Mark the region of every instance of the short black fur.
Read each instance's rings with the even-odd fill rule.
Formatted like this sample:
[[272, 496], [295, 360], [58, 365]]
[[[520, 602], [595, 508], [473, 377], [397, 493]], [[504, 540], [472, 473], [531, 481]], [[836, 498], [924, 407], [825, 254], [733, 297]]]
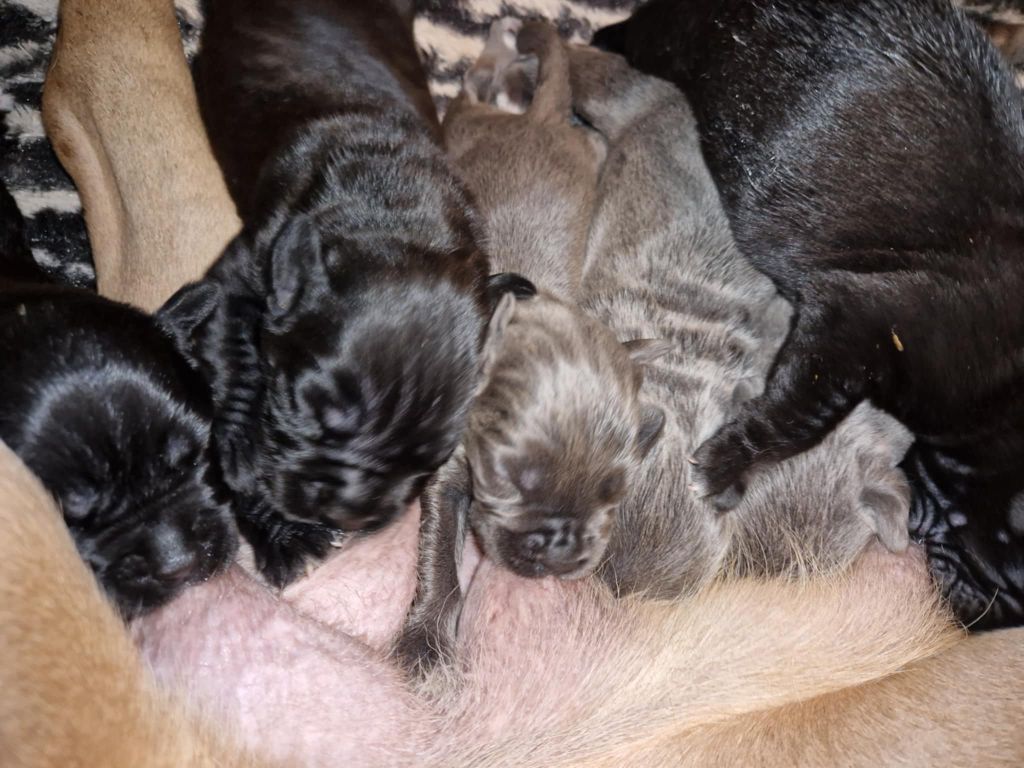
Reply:
[[797, 304], [798, 316], [762, 395], [746, 404], [736, 419], [703, 445], [696, 456], [704, 489], [726, 508], [739, 498], [747, 472], [812, 447], [865, 397], [896, 416], [918, 436], [903, 465], [915, 488], [912, 529], [927, 545], [932, 567], [962, 620], [984, 628], [1024, 622], [1024, 156], [1022, 101], [1011, 74], [981, 31], [947, 0], [774, 0], [654, 0], [626, 23], [599, 32], [596, 43], [625, 53], [636, 67], [676, 82], [691, 99], [702, 130], [703, 146], [741, 248]]
[[196, 76], [201, 107], [215, 153], [243, 218], [244, 229], [205, 279], [222, 287], [225, 296], [213, 318], [194, 337], [196, 360], [212, 382], [216, 412], [214, 438], [229, 485], [245, 501], [240, 527], [256, 551], [257, 563], [271, 584], [284, 585], [295, 577], [305, 561], [323, 556], [337, 530], [362, 530], [384, 524], [401, 510], [457, 445], [476, 383], [480, 342], [489, 308], [485, 259], [477, 247], [472, 211], [467, 196], [447, 167], [425, 78], [413, 44], [411, 7], [397, 7], [383, 0], [215, 0], [207, 3], [208, 14]]
[[157, 321], [132, 308], [101, 298], [89, 291], [52, 285], [34, 262], [25, 241], [21, 216], [6, 189], [0, 185], [0, 361], [0, 438], [17, 453], [56, 498], [81, 555], [124, 616], [131, 617], [170, 600], [188, 584], [207, 578], [231, 559], [237, 542], [223, 487], [209, 459], [210, 404], [208, 390], [176, 349], [172, 337], [187, 330], [179, 326], [213, 307], [209, 295], [197, 294], [198, 303], [170, 304]]

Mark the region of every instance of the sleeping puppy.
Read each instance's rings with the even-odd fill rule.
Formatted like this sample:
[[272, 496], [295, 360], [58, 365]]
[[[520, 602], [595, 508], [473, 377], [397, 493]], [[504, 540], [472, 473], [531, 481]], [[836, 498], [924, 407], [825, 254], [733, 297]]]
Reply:
[[754, 472], [815, 445], [864, 398], [893, 414], [918, 438], [903, 464], [914, 488], [913, 531], [928, 547], [932, 567], [962, 620], [979, 628], [1024, 622], [1024, 527], [1021, 523], [1024, 455], [1024, 259], [1024, 119], [1014, 78], [982, 32], [945, 0], [826, 2], [684, 2], [655, 0], [624, 25], [602, 31], [598, 41], [624, 50], [632, 64], [677, 83], [693, 101], [709, 166], [716, 178], [740, 248], [797, 304], [797, 317], [762, 394], [748, 403], [696, 452], [698, 486], [722, 507], [734, 506]]
[[8, 768], [49, 768], [53, 766], [103, 766], [107, 768], [258, 768], [269, 763], [253, 758], [225, 735], [231, 730], [222, 722], [213, 723], [196, 717], [194, 708], [158, 689], [118, 615], [111, 607], [78, 556], [55, 502], [12, 451], [0, 442], [0, 569], [4, 572], [0, 589], [0, 647], [5, 648], [0, 667], [0, 743], [4, 744], [4, 765]]
[[[487, 554], [523, 576], [582, 576], [593, 570], [603, 554], [614, 523], [614, 510], [637, 460], [649, 450], [665, 422], [662, 410], [639, 402], [640, 365], [667, 351], [665, 343], [636, 341], [622, 344], [607, 328], [580, 312], [572, 302], [581, 282], [586, 241], [604, 149], [599, 136], [572, 122], [568, 56], [556, 30], [550, 24], [506, 19], [495, 22], [480, 61], [468, 71], [463, 92], [444, 117], [444, 138], [455, 169], [472, 193], [482, 215], [488, 254], [493, 268], [523, 275], [542, 290], [535, 299], [507, 298], [490, 323], [484, 354], [484, 384], [474, 403], [464, 444], [475, 491], [470, 523]], [[524, 101], [523, 113], [514, 115], [480, 101], [484, 90], [499, 103], [510, 102], [513, 88]], [[524, 57], [537, 59], [535, 88], [522, 79]]]
[[209, 460], [209, 396], [195, 372], [191, 371], [160, 324], [181, 330], [212, 309], [213, 296], [196, 293], [194, 302], [169, 305], [155, 321], [140, 312], [87, 291], [50, 285], [33, 261], [23, 237], [21, 216], [6, 189], [0, 186], [0, 357], [5, 363], [0, 383], [0, 439], [13, 449], [56, 498], [80, 553], [124, 616], [129, 617], [170, 600], [188, 584], [207, 578], [231, 558], [236, 547], [232, 524]]
[[[669, 350], [665, 343], [645, 339], [621, 343], [610, 330], [575, 307], [603, 146], [593, 132], [572, 123], [567, 49], [552, 25], [506, 19], [495, 23], [480, 60], [467, 72], [463, 92], [445, 115], [444, 135], [455, 168], [478, 201], [492, 267], [523, 275], [539, 287], [536, 297], [524, 291], [503, 297], [490, 322], [483, 353], [483, 381], [472, 407], [463, 446], [429, 486], [422, 499], [420, 574], [416, 602], [397, 648], [405, 663], [423, 670], [448, 652], [459, 610], [457, 573], [468, 529], [489, 558], [523, 577], [581, 578], [599, 566], [616, 525], [616, 510], [641, 460], [659, 438], [666, 414], [639, 399], [643, 365]], [[523, 113], [508, 113], [482, 100], [510, 103], [512, 91], [523, 100]], [[527, 57], [537, 60], [536, 86], [521, 78]]]
[[909, 447], [910, 435], [894, 419], [863, 403], [823, 445], [761, 473], [733, 514], [722, 515], [691, 489], [693, 468], [685, 458], [745, 402], [760, 393], [772, 359], [787, 334], [790, 306], [739, 252], [700, 149], [696, 122], [683, 96], [671, 84], [630, 69], [621, 57], [586, 48], [572, 49], [573, 107], [608, 142], [609, 152], [599, 183], [598, 202], [589, 238], [582, 306], [620, 335], [671, 339], [672, 353], [646, 366], [644, 396], [662, 406], [667, 416], [663, 437], [644, 459], [619, 506], [619, 522], [600, 573], [617, 594], [637, 592], [654, 597], [673, 598], [691, 594], [714, 577], [727, 573], [759, 575], [814, 573], [845, 568], [876, 536], [893, 552], [907, 548], [908, 487], [896, 465]]
[[204, 279], [224, 292], [215, 315], [192, 336], [195, 358], [213, 386], [215, 411], [214, 438], [229, 486], [243, 499], [240, 529], [254, 547], [258, 567], [273, 585], [287, 584], [306, 561], [325, 555], [337, 530], [359, 530], [385, 524], [416, 495], [424, 479], [448, 458], [462, 433], [478, 373], [479, 346], [490, 305], [485, 291], [486, 261], [476, 246], [471, 209], [439, 146], [438, 128], [411, 36], [411, 8], [395, 9], [384, 0], [218, 0], [210, 3], [196, 75], [203, 117], [245, 227]]

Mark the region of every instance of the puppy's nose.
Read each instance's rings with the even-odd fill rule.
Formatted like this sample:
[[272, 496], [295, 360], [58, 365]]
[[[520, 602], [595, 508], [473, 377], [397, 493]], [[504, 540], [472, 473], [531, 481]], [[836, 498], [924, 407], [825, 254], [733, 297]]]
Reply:
[[581, 538], [576, 521], [569, 519], [560, 518], [549, 520], [544, 527], [524, 534], [520, 538], [520, 556], [524, 559], [544, 567], [547, 572], [555, 574], [567, 573], [576, 569], [587, 559], [580, 554]]

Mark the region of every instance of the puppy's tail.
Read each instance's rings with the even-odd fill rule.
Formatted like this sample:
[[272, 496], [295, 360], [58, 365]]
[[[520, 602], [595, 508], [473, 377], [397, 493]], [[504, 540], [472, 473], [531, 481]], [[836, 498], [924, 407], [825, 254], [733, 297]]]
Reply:
[[569, 61], [572, 108], [610, 142], [614, 142], [642, 115], [656, 111], [667, 100], [681, 101], [684, 97], [672, 84], [658, 78], [644, 74], [630, 67], [623, 57], [587, 46], [568, 45], [567, 55]]
[[37, 264], [32, 256], [26, 236], [24, 219], [15, 201], [4, 184], [0, 181], [0, 276], [20, 281], [33, 282], [50, 282], [50, 279]]
[[539, 62], [537, 84], [528, 113], [540, 119], [552, 119], [563, 120], [568, 118], [572, 107], [572, 94], [569, 78], [569, 61], [565, 45], [555, 28], [548, 23], [534, 21], [524, 23], [517, 37], [517, 50], [524, 55], [537, 55]]

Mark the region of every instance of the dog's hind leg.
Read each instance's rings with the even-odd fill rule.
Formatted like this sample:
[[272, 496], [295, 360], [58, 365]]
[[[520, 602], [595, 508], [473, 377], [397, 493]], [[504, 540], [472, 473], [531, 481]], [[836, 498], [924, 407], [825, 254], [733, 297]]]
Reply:
[[239, 222], [201, 122], [191, 77], [183, 54], [172, 0], [61, 0], [57, 39], [43, 93], [42, 119], [57, 156], [74, 181], [81, 197], [101, 294], [149, 310], [155, 310], [183, 284], [201, 277], [239, 228]]

